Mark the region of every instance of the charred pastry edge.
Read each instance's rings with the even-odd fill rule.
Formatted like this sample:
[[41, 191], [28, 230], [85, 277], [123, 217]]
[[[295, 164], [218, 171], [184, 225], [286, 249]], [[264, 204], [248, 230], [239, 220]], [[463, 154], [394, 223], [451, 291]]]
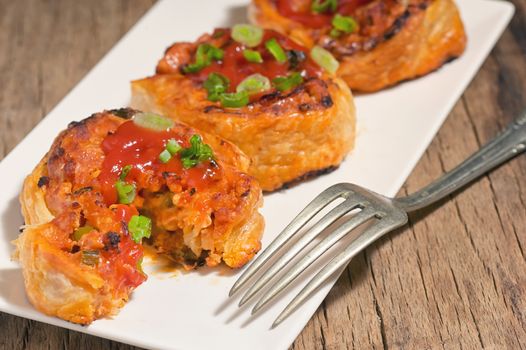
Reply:
[[88, 121], [102, 114], [109, 113], [117, 117], [128, 120], [133, 118], [139, 111], [129, 107], [124, 107], [122, 108], [118, 108], [109, 110], [105, 110], [101, 112], [95, 113], [86, 118], [79, 121], [74, 121], [70, 122], [67, 126], [67, 130], [86, 125]]
[[50, 180], [49, 176], [41, 176], [39, 179], [37, 184], [38, 188], [40, 188], [48, 185]]
[[[201, 252], [200, 256], [193, 258], [195, 257], [186, 257], [184, 256], [180, 258], [175, 258], [174, 260], [185, 268], [193, 269], [207, 265], [206, 264], [206, 259], [208, 256], [210, 252], [209, 250], [204, 250], [204, 248]], [[188, 253], [183, 253], [186, 254]]]
[[[360, 52], [370, 52], [380, 44], [388, 41], [397, 35], [405, 26], [412, 16], [416, 15], [418, 13], [426, 10], [429, 6], [430, 0], [422, 0], [421, 4], [409, 4], [404, 12], [396, 18], [391, 26], [385, 30], [383, 34], [375, 37], [371, 37], [365, 40], [357, 49], [347, 52], [339, 51], [333, 47], [332, 43], [338, 43], [338, 40], [332, 40], [323, 46], [333, 49], [338, 56], [342, 58], [353, 55]], [[340, 46], [339, 43], [333, 46]]]
[[313, 103], [301, 103], [297, 104], [297, 109], [301, 112], [306, 112], [315, 109], [315, 104], [319, 104], [324, 109], [330, 109], [334, 104], [333, 99], [330, 94], [326, 79], [315, 77], [309, 77], [304, 81], [289, 92], [284, 94], [284, 93], [278, 90], [273, 91], [267, 94], [262, 95], [258, 100], [249, 103], [248, 105], [241, 108], [233, 108], [223, 107], [216, 105], [208, 105], [203, 108], [203, 113], [207, 114], [213, 112], [240, 114], [243, 112], [237, 111], [247, 107], [254, 107], [259, 105], [263, 106], [268, 104], [270, 106], [286, 99], [293, 98], [302, 93], [306, 93], [313, 97], [307, 90], [306, 85], [309, 83], [316, 83], [321, 85], [325, 93], [321, 96], [320, 100]]
[[282, 190], [285, 190], [296, 186], [307, 181], [332, 172], [339, 168], [339, 164], [337, 165], [332, 165], [324, 168], [312, 170], [305, 173], [292, 180], [285, 182], [282, 186], [271, 191], [264, 191], [265, 194], [268, 194]]
[[125, 107], [123, 108], [113, 109], [105, 111], [114, 115], [120, 117], [124, 119], [131, 119], [136, 114], [140, 112], [140, 111], [134, 109], [129, 107]]
[[[431, 70], [427, 73], [425, 74], [431, 74], [429, 73], [435, 72], [439, 70], [445, 65], [459, 58], [461, 56], [459, 55], [449, 55], [438, 66]], [[415, 76], [417, 77], [408, 78], [398, 81], [392, 85], [393, 87], [404, 83], [419, 79], [421, 77], [419, 76]]]

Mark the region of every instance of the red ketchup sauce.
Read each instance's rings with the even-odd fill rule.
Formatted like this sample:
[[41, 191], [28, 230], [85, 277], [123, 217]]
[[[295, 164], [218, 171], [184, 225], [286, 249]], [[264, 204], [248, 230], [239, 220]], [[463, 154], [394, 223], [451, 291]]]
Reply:
[[[312, 12], [310, 6], [309, 6], [302, 11], [291, 7], [291, 0], [276, 0], [276, 6], [278, 11], [281, 15], [310, 28], [319, 29], [331, 25], [331, 23], [334, 13], [331, 12], [318, 14], [319, 13]], [[339, 0], [336, 12], [342, 15], [350, 16], [359, 7], [371, 2], [373, 0]]]
[[[226, 44], [220, 48], [224, 50], [224, 58], [220, 61], [214, 62], [209, 66], [196, 73], [188, 74], [189, 77], [201, 82], [205, 80], [211, 72], [219, 73], [227, 77], [230, 81], [229, 92], [235, 92], [238, 84], [250, 75], [258, 73], [266, 77], [271, 80], [279, 76], [286, 76], [293, 71], [300, 72], [304, 71], [307, 76], [320, 76], [322, 71], [320, 67], [310, 58], [308, 49], [296, 43], [285, 36], [271, 30], [265, 30], [262, 42], [256, 47], [248, 48], [257, 51], [262, 55], [263, 63], [255, 63], [249, 62], [243, 57], [243, 52], [246, 47], [244, 45], [233, 40], [228, 40]], [[305, 55], [305, 60], [299, 63], [295, 69], [290, 70], [288, 62], [282, 63], [278, 62], [265, 47], [265, 42], [273, 37], [285, 51], [290, 50], [302, 51]], [[224, 35], [230, 36], [230, 30], [224, 30]]]
[[174, 156], [166, 163], [162, 163], [159, 159], [159, 155], [165, 148], [168, 140], [174, 139], [183, 147], [189, 147], [189, 138], [194, 134], [185, 129], [183, 133], [172, 129], [164, 131], [155, 131], [138, 126], [132, 121], [126, 121], [118, 127], [116, 131], [105, 138], [102, 144], [102, 148], [105, 154], [101, 172], [98, 177], [104, 199], [107, 205], [115, 204], [118, 200], [115, 184], [125, 166], [131, 165], [132, 167], [124, 181], [128, 183], [135, 183], [138, 194], [141, 189], [147, 189], [154, 179], [162, 178], [164, 172], [173, 173], [179, 176], [187, 187], [199, 190], [208, 187], [220, 171], [220, 167], [212, 167], [210, 162], [203, 162], [194, 167], [187, 169], [183, 168], [179, 155]]
[[139, 213], [135, 206], [131, 205], [117, 204], [114, 209], [115, 214], [117, 218], [121, 221], [128, 223], [132, 217], [132, 216], [137, 215], [139, 215]]
[[[123, 181], [136, 184], [137, 194], [142, 189], [148, 189], [149, 184], [163, 178], [163, 172], [175, 173], [187, 187], [199, 190], [208, 186], [217, 176], [222, 169], [218, 166], [212, 167], [210, 162], [203, 162], [192, 168], [187, 169], [183, 167], [179, 156], [174, 156], [166, 163], [159, 162], [159, 154], [165, 149], [167, 140], [174, 139], [183, 147], [189, 147], [189, 140], [193, 133], [188, 128], [181, 131], [169, 130], [158, 132], [138, 126], [132, 121], [126, 121], [118, 127], [116, 131], [105, 138], [102, 145], [105, 156], [101, 171], [98, 177], [104, 199], [108, 206], [112, 205], [117, 220], [128, 223], [132, 216], [140, 214], [134, 205], [117, 204], [118, 198], [115, 183], [119, 178], [123, 167], [129, 165], [133, 166]], [[101, 274], [117, 289], [123, 290], [140, 285], [147, 278], [139, 267], [143, 254], [142, 246], [134, 242], [129, 235], [123, 234], [117, 250], [111, 249], [101, 251], [102, 262], [98, 268]]]
[[118, 250], [111, 249], [101, 251], [102, 263], [97, 267], [101, 274], [118, 290], [125, 290], [131, 287], [133, 288], [138, 286], [146, 280], [146, 275], [139, 269], [139, 265], [143, 257], [143, 249], [141, 245], [134, 242], [129, 235], [123, 235], [119, 244]]

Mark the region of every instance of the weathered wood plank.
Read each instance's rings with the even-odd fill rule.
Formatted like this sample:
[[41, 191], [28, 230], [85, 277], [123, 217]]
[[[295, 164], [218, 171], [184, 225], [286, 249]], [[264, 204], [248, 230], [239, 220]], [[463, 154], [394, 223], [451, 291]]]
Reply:
[[[411, 225], [384, 238], [355, 259], [294, 344], [293, 349], [389, 349], [517, 349], [526, 348], [526, 177], [526, 157], [522, 156], [497, 170], [448, 200], [411, 216]], [[0, 0], [0, 42], [3, 46], [0, 55], [0, 158], [8, 153], [20, 140], [92, 67], [151, 5], [152, 0], [128, 1], [123, 0], [79, 2], [66, 1]], [[414, 191], [453, 167], [491, 138], [526, 104], [526, 0], [514, 0], [518, 11], [511, 25], [446, 122], [402, 190], [401, 194]], [[134, 349], [123, 344], [0, 313], [0, 349], [6, 349]]]

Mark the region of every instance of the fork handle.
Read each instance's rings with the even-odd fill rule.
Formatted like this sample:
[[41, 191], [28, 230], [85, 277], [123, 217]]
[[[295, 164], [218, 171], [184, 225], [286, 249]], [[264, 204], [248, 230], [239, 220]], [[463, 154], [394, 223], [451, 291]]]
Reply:
[[440, 178], [418, 191], [408, 196], [393, 200], [408, 212], [420, 209], [429, 205], [437, 201], [454, 192], [470, 182], [515, 156], [526, 150], [526, 110], [524, 110], [515, 121], [510, 124], [505, 130], [458, 166]]

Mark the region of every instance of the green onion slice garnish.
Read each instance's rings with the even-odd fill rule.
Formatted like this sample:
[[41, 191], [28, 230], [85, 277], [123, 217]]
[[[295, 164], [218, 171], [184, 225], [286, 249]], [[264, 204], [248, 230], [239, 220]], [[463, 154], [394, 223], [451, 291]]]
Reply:
[[224, 58], [224, 51], [210, 44], [205, 43], [199, 45], [196, 51], [195, 62], [187, 65], [183, 67], [183, 73], [195, 73], [206, 67], [210, 65], [212, 61], [218, 61]]
[[166, 149], [172, 156], [178, 153], [182, 148], [176, 140], [172, 138], [168, 140], [166, 145]]
[[73, 234], [73, 238], [75, 241], [79, 241], [84, 235], [94, 230], [94, 228], [88, 225], [86, 225], [76, 229]]
[[81, 262], [86, 265], [90, 266], [94, 266], [98, 264], [99, 262], [99, 255], [100, 255], [99, 251], [95, 250], [83, 250], [81, 253]]
[[174, 122], [168, 118], [152, 113], [137, 113], [133, 118], [133, 122], [137, 125], [141, 127], [156, 131], [164, 131], [169, 129], [174, 126]]
[[231, 33], [232, 38], [236, 41], [249, 47], [254, 47], [260, 44], [262, 40], [263, 36], [263, 29], [259, 27], [253, 25], [247, 24], [238, 24], [233, 26]]
[[249, 96], [247, 92], [237, 92], [235, 93], [225, 93], [220, 96], [220, 98], [222, 106], [226, 107], [237, 108], [245, 106], [249, 103]]
[[261, 54], [257, 51], [248, 49], [246, 49], [243, 51], [243, 55], [245, 59], [249, 62], [256, 63], [262, 63], [263, 61]]
[[134, 242], [139, 243], [141, 242], [143, 238], [149, 238], [151, 234], [152, 224], [151, 219], [145, 216], [139, 215], [135, 215], [131, 217], [131, 218], [128, 224], [128, 230]]
[[313, 0], [311, 6], [311, 10], [316, 13], [323, 13], [328, 11], [335, 12], [337, 8], [338, 2], [338, 0]]
[[184, 168], [190, 168], [195, 166], [203, 161], [210, 160], [214, 158], [213, 152], [210, 146], [204, 143], [199, 135], [195, 134], [190, 138], [190, 147], [184, 149], [180, 151], [181, 159]]
[[314, 46], [311, 51], [310, 54], [313, 60], [319, 65], [327, 71], [332, 74], [336, 72], [339, 66], [339, 63], [330, 52], [326, 50], [319, 46]]
[[131, 204], [135, 198], [136, 194], [136, 189], [134, 184], [131, 184], [127, 183], [120, 179], [118, 179], [115, 183], [115, 188], [117, 192], [118, 198], [118, 202], [121, 204]]
[[291, 89], [299, 85], [303, 82], [303, 78], [300, 73], [296, 72], [294, 72], [285, 77], [281, 76], [277, 77], [272, 80], [273, 85], [280, 91], [286, 91]]
[[334, 38], [338, 38], [343, 33], [338, 30], [334, 28], [332, 28], [329, 33], [330, 36]]
[[167, 163], [172, 157], [171, 153], [166, 149], [164, 149], [159, 155], [159, 157], [158, 157], [161, 163]]
[[274, 57], [278, 62], [283, 63], [287, 62], [287, 56], [285, 52], [281, 46], [274, 37], [265, 42], [265, 46], [267, 49]]
[[220, 95], [226, 92], [228, 88], [230, 83], [228, 78], [218, 73], [210, 73], [207, 78], [203, 84], [203, 87], [207, 90], [208, 94], [208, 100], [216, 102], [220, 100]]
[[123, 167], [121, 173], [119, 177], [120, 180], [124, 181], [126, 177], [131, 170], [132, 169], [132, 165], [127, 165]]
[[237, 93], [245, 92], [249, 95], [255, 94], [271, 89], [270, 80], [266, 77], [260, 74], [256, 73], [251, 75], [246, 78], [241, 82], [240, 82], [236, 88]]
[[337, 14], [333, 17], [332, 21], [332, 25], [334, 29], [340, 32], [346, 33], [350, 33], [355, 32], [358, 28], [358, 24], [354, 18], [349, 16], [343, 16], [339, 14]]

